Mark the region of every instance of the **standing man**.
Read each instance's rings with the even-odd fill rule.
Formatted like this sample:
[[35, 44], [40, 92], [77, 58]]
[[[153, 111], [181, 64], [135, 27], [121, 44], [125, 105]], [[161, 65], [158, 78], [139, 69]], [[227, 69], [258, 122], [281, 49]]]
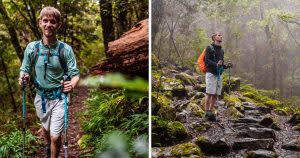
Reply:
[[223, 69], [226, 69], [233, 66], [230, 62], [227, 66], [225, 65], [224, 64], [224, 51], [221, 46], [222, 40], [222, 35], [220, 32], [216, 32], [211, 37], [213, 42], [211, 45], [207, 46], [205, 54], [205, 59], [206, 73], [205, 77], [206, 83], [206, 94], [207, 94], [206, 98], [205, 109], [206, 111], [205, 116], [208, 120], [212, 121], [216, 121], [216, 117], [212, 110], [214, 109], [214, 106], [216, 102], [218, 95], [221, 95], [222, 85], [222, 75]]
[[[34, 81], [37, 92], [34, 103], [37, 115], [42, 123], [42, 132], [46, 146], [47, 158], [57, 158], [61, 147], [61, 137], [64, 126], [64, 99], [62, 99], [62, 92], [68, 93], [72, 91], [76, 86], [79, 80], [79, 70], [77, 67], [75, 56], [71, 47], [67, 44], [61, 41], [56, 38], [57, 32], [61, 25], [61, 14], [56, 8], [50, 7], [44, 7], [41, 11], [39, 17], [39, 26], [43, 32], [42, 40], [32, 42], [28, 44], [24, 53], [24, 58], [20, 70], [19, 85], [25, 79], [27, 84], [30, 78]], [[68, 76], [71, 80], [62, 82], [64, 74]]]

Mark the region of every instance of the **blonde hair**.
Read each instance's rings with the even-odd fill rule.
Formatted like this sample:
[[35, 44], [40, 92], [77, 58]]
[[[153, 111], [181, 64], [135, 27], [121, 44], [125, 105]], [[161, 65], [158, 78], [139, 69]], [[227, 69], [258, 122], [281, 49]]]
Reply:
[[38, 18], [40, 20], [43, 18], [41, 17], [48, 16], [52, 16], [58, 21], [56, 22], [60, 22], [61, 18], [61, 14], [59, 10], [53, 7], [49, 6], [48, 6], [46, 7], [45, 7], [42, 9]]
[[221, 32], [214, 32], [211, 37], [212, 41], [214, 41], [215, 36], [219, 34], [221, 34]]

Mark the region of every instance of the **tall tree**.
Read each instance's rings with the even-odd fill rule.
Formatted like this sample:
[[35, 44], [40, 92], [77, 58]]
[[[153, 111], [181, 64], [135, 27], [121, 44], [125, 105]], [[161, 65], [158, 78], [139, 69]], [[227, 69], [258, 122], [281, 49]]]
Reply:
[[23, 59], [23, 50], [18, 39], [18, 38], [17, 34], [16, 29], [10, 17], [9, 17], [2, 0], [0, 0], [0, 18], [3, 22], [8, 30], [10, 36], [10, 40], [13, 45], [19, 59], [21, 62]]
[[106, 56], [108, 56], [107, 52], [108, 48], [108, 42], [113, 41], [115, 39], [114, 32], [113, 18], [112, 11], [112, 1], [108, 0], [99, 0], [100, 10], [101, 21], [102, 27], [103, 36], [104, 42], [105, 52]]

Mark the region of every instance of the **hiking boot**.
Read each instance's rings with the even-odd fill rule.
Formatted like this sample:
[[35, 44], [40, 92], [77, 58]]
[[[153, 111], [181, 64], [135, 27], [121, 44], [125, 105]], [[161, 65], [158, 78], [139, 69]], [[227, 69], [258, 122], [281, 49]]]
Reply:
[[212, 112], [208, 119], [210, 121], [214, 121], [212, 122], [216, 121], [216, 115], [213, 113]]
[[208, 119], [211, 117], [212, 113], [211, 111], [206, 111], [205, 114], [205, 118]]
[[45, 146], [45, 150], [44, 148], [46, 154], [45, 158], [51, 158], [51, 151], [50, 144], [46, 144]]

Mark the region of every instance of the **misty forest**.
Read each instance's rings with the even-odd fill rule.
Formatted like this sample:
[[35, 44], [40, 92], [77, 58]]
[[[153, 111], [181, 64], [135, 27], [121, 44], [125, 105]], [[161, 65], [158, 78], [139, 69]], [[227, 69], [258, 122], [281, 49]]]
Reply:
[[[37, 115], [33, 100], [36, 93], [31, 83], [23, 90], [18, 83], [19, 74], [25, 48], [29, 42], [40, 40], [43, 34], [38, 24], [38, 17], [42, 8], [46, 6], [53, 6], [61, 12], [62, 25], [57, 34], [57, 39], [70, 45], [73, 49], [77, 62], [77, 66], [80, 71], [81, 81], [71, 95], [71, 103], [69, 104], [67, 138], [68, 146], [67, 151], [69, 157], [110, 157], [114, 155], [118, 157], [135, 157], [144, 158], [148, 157], [148, 55], [148, 0], [143, 0], [34, 0], [0, 0], [0, 125], [0, 157], [46, 157], [45, 144], [42, 137], [41, 123]], [[59, 157], [63, 157], [64, 151], [62, 148]]]
[[[206, 157], [288, 157], [299, 157], [300, 145], [299, 141], [300, 113], [300, 53], [300, 22], [300, 2], [296, 0], [225, 0], [221, 1], [215, 0], [152, 0], [152, 116], [152, 151], [153, 157], [183, 156]], [[224, 58], [225, 63], [231, 62], [234, 66], [223, 73], [223, 85], [222, 94], [215, 110], [218, 118], [217, 122], [209, 122], [204, 119], [205, 91], [205, 75], [199, 71], [197, 61], [203, 49], [212, 43], [211, 37], [214, 32], [221, 32], [223, 36], [222, 47], [225, 53]]]

